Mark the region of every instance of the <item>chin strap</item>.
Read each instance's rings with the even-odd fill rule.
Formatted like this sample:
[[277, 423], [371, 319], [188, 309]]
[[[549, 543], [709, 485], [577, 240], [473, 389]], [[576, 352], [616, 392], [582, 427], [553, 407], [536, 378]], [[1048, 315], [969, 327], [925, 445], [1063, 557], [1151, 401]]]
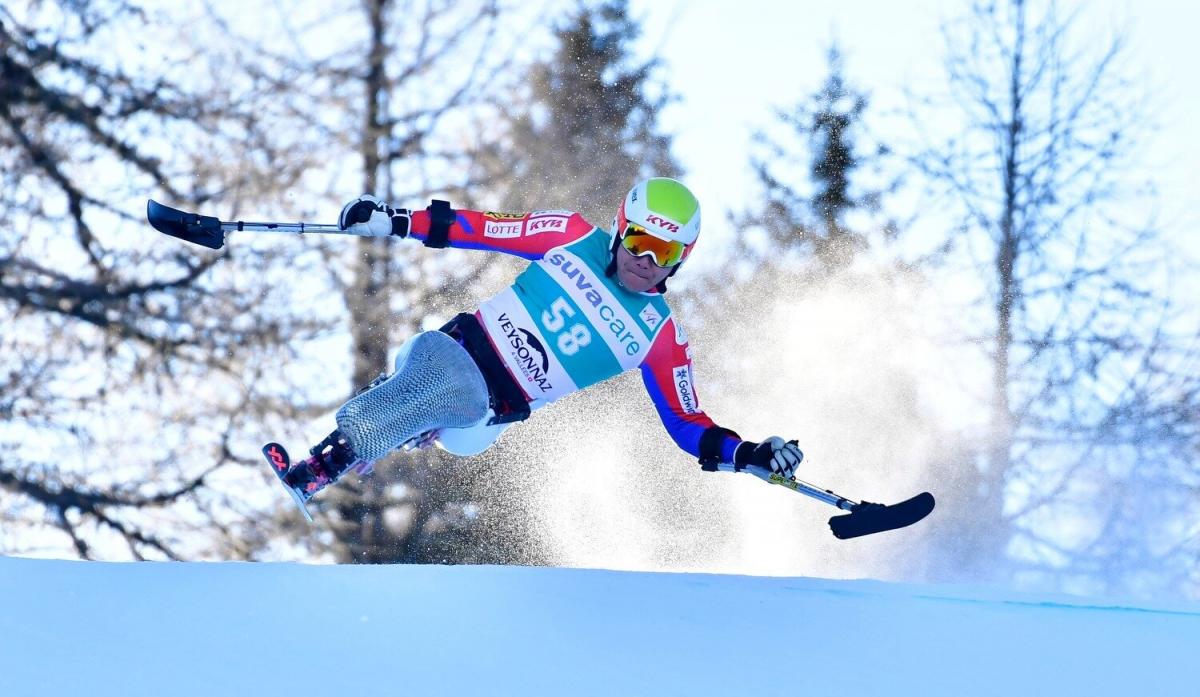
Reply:
[[605, 277], [613, 277], [616, 272], [617, 267], [616, 256], [616, 250], [619, 244], [619, 240], [614, 237], [612, 245], [610, 249], [610, 260], [605, 272]]

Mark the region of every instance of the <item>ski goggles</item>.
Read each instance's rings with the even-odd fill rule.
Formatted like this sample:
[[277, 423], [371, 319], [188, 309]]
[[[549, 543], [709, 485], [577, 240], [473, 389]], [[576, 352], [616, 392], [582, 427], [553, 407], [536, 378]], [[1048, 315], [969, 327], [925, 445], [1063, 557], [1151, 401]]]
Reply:
[[678, 241], [665, 240], [653, 235], [643, 227], [634, 223], [629, 223], [626, 227], [619, 244], [635, 257], [649, 255], [654, 263], [661, 268], [668, 268], [676, 265], [681, 262], [686, 251], [686, 245]]

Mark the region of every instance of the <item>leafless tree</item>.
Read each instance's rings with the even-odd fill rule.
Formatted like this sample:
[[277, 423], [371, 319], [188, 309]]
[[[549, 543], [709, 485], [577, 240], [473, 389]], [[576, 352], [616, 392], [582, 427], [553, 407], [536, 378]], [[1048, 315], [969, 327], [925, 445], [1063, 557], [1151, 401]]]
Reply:
[[0, 513], [7, 529], [28, 532], [4, 537], [5, 551], [63, 551], [64, 545], [82, 557], [168, 557], [251, 554], [260, 506], [235, 495], [237, 483], [261, 478], [256, 454], [235, 444], [258, 441], [263, 401], [275, 401], [286, 380], [269, 388], [255, 379], [288, 354], [291, 346], [324, 331], [327, 321], [290, 312], [288, 273], [296, 270], [263, 246], [208, 254], [156, 235], [143, 223], [147, 195], [234, 212], [239, 204], [261, 200], [264, 181], [292, 181], [308, 167], [301, 150], [288, 148], [267, 131], [271, 109], [253, 101], [254, 83], [212, 80], [207, 59], [185, 41], [159, 42], [145, 38], [179, 36], [130, 1], [104, 2], [20, 2], [0, 8], [0, 256], [0, 304], [4, 309], [0, 379]]
[[1171, 532], [1196, 504], [1179, 495], [1185, 471], [1194, 476], [1195, 428], [1183, 415], [1194, 410], [1194, 327], [1185, 327], [1170, 294], [1172, 258], [1155, 225], [1152, 190], [1134, 167], [1150, 109], [1143, 87], [1126, 77], [1123, 37], [1103, 37], [1083, 28], [1079, 11], [1065, 12], [1057, 2], [974, 2], [967, 14], [944, 25], [949, 99], [926, 99], [920, 112], [926, 147], [914, 161], [940, 193], [932, 208], [959, 216], [949, 227], [946, 271], [982, 280], [979, 297], [962, 322], [988, 367], [985, 425], [977, 435], [978, 455], [974, 466], [946, 474], [958, 483], [955, 497], [943, 497], [959, 533], [946, 541], [946, 556], [963, 576], [1008, 578], [1015, 574], [1085, 590], [1140, 592], [1167, 587], [1194, 566], [1196, 538]]
[[[487, 108], [501, 101], [500, 86], [518, 33], [500, 4], [492, 0], [464, 3], [371, 0], [367, 2], [305, 5], [301, 11], [260, 8], [279, 31], [266, 33], [246, 29], [237, 20], [243, 11], [240, 4], [213, 3], [208, 11], [241, 48], [238, 59], [248, 72], [271, 82], [273, 96], [292, 112], [292, 128], [309, 130], [325, 141], [328, 161], [319, 179], [303, 189], [330, 212], [360, 192], [372, 193], [399, 206], [423, 208], [433, 196], [450, 199], [455, 206], [470, 205], [472, 189], [468, 156], [475, 136], [466, 132]], [[450, 250], [426, 250], [418, 244], [391, 239], [335, 240], [322, 245], [328, 270], [310, 280], [327, 291], [320, 304], [345, 316], [351, 360], [338, 402], [389, 370], [388, 354], [415, 332], [434, 327], [468, 305], [489, 259]], [[310, 504], [334, 536], [329, 540], [307, 533], [301, 535], [313, 551], [347, 562], [420, 562], [461, 560], [455, 539], [468, 521], [469, 501], [459, 481], [446, 475], [445, 459], [434, 453], [405, 453], [381, 460], [371, 478], [349, 475]], [[335, 427], [328, 417], [310, 423], [307, 437], [313, 444]]]

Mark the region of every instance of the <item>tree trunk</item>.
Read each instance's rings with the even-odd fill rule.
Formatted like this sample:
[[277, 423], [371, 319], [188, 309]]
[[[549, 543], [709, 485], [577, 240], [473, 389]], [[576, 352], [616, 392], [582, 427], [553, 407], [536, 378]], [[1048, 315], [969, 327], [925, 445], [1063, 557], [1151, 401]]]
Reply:
[[[389, 240], [385, 238], [357, 238], [358, 255], [353, 268], [354, 281], [347, 290], [346, 303], [349, 315], [353, 357], [351, 394], [369, 383], [388, 367], [391, 291], [390, 285]], [[387, 135], [383, 107], [387, 98], [385, 26], [389, 0], [369, 0], [366, 4], [370, 33], [364, 99], [365, 109], [360, 150], [363, 161], [363, 192], [390, 198], [391, 192], [378, 190], [383, 163], [380, 151]], [[377, 542], [388, 538], [380, 508], [376, 505], [382, 493], [379, 476], [363, 480], [363, 492], [341, 484], [329, 492], [329, 498], [349, 525], [341, 530], [341, 561], [374, 563], [388, 561], [376, 555], [388, 553]]]
[[982, 479], [982, 507], [977, 512], [981, 526], [979, 558], [983, 564], [998, 565], [1004, 560], [1008, 537], [1003, 508], [1006, 478], [1011, 466], [1014, 420], [1010, 398], [1011, 360], [1014, 340], [1013, 321], [1016, 300], [1019, 295], [1019, 285], [1015, 272], [1021, 232], [1015, 228], [1019, 203], [1017, 183], [1023, 114], [1022, 94], [1025, 27], [1024, 2], [1017, 1], [1016, 30], [1009, 85], [1009, 111], [1004, 135], [1003, 198], [995, 266], [997, 289], [995, 308], [996, 342], [993, 357], [990, 439], [986, 471]]

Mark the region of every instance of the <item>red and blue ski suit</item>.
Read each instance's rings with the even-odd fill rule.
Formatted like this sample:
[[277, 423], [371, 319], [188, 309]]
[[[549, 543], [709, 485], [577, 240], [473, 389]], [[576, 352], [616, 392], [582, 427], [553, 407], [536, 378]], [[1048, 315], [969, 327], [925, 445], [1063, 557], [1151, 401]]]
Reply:
[[[444, 225], [434, 246], [495, 251], [528, 259], [531, 263], [508, 288], [482, 303], [476, 314], [496, 352], [529, 401], [531, 410], [632, 368], [640, 368], [644, 384], [668, 433], [681, 449], [697, 457], [731, 463], [740, 440], [732, 431], [717, 426], [700, 408], [686, 335], [659, 292], [632, 293], [607, 273], [612, 253], [610, 234], [572, 211], [536, 211], [518, 214], [457, 210], [447, 232]], [[427, 211], [414, 211], [408, 235], [430, 245], [431, 214]]]

